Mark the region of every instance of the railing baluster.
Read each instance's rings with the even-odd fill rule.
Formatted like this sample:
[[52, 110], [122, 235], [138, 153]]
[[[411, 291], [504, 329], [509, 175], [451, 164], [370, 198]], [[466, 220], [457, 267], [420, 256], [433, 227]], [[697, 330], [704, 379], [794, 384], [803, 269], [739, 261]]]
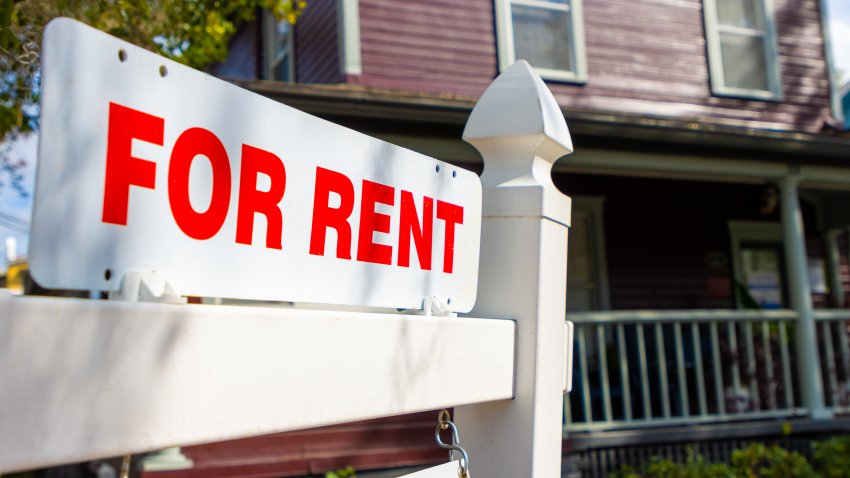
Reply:
[[600, 377], [603, 396], [603, 415], [606, 422], [612, 422], [612, 409], [611, 402], [609, 378], [607, 362], [607, 345], [605, 325], [598, 325], [596, 328], [597, 334], [598, 356], [600, 371]]
[[710, 324], [711, 344], [712, 348], [713, 364], [714, 377], [718, 414], [722, 416], [726, 414], [723, 377], [722, 372], [722, 367], [720, 355], [718, 322], [712, 321]]
[[625, 421], [633, 421], [632, 412], [629, 368], [626, 344], [625, 339], [625, 328], [623, 323], [617, 323], [618, 351], [620, 367], [622, 395], [623, 408]]
[[731, 320], [727, 325], [727, 335], [728, 337], [730, 350], [732, 351], [731, 355], [733, 358], [731, 365], [732, 382], [734, 397], [735, 410], [732, 410], [736, 413], [739, 413], [743, 410], [739, 410], [738, 398], [741, 393], [740, 371], [739, 362], [740, 361], [737, 339], [737, 323]]
[[644, 419], [649, 421], [652, 417], [648, 374], [647, 358], [645, 341], [644, 324], [638, 323], [636, 327], [637, 333], [638, 349], [641, 383], [641, 390], [644, 413]]
[[583, 324], [576, 327], [576, 336], [578, 344], [578, 357], [580, 357], [580, 378], [582, 386], [582, 405], [584, 413], [584, 418], [586, 423], [593, 423], [593, 415], [590, 398], [590, 386], [587, 362], [585, 330], [587, 326]]
[[694, 359], [696, 378], [696, 384], [698, 397], [699, 413], [702, 417], [708, 414], [707, 405], [703, 366], [703, 357], [701, 345], [701, 339], [698, 321], [691, 324], [691, 328], [694, 351]]
[[[842, 364], [845, 381], [842, 388], [843, 390], [847, 390], [850, 385], [850, 337], [848, 337], [848, 321], [842, 319], [839, 322], [839, 341], [842, 357]], [[842, 405], [847, 405], [846, 403], [842, 403]]]
[[758, 388], [757, 366], [754, 348], [754, 336], [752, 328], [752, 322], [748, 321], [744, 324], [745, 341], [745, 345], [748, 363], [746, 368], [749, 379], [750, 391], [752, 398], [753, 410], [761, 410], [759, 389]]
[[779, 322], [780, 342], [781, 347], [780, 348], [781, 358], [783, 365], [783, 373], [784, 387], [786, 402], [786, 408], [791, 409], [795, 408], [791, 378], [791, 369], [788, 346], [788, 340], [785, 321]]
[[663, 330], [663, 324], [658, 321], [655, 325], [656, 344], [658, 363], [659, 375], [661, 388], [663, 417], [668, 418], [671, 416], [669, 393], [669, 386], [667, 374], [666, 351], [664, 343]]
[[770, 338], [770, 327], [768, 321], [762, 321], [762, 345], [764, 350], [765, 362], [765, 373], [767, 384], [767, 405], [769, 409], [774, 410], [777, 408], [776, 392], [774, 385], [774, 368], [771, 343]]
[[683, 347], [683, 340], [681, 326], [680, 322], [674, 322], [674, 340], [676, 349], [677, 373], [679, 385], [679, 397], [681, 404], [682, 415], [687, 418], [690, 414], [688, 399], [688, 389], [685, 371], [685, 363]]
[[584, 413], [584, 419], [585, 423], [593, 423], [593, 411], [590, 405], [590, 375], [587, 370], [587, 339], [585, 330], [594, 327], [590, 325], [582, 324], [575, 333], [578, 338], [578, 353], [581, 358], [581, 366], [579, 371], [581, 374], [581, 406]]
[[831, 401], [828, 405], [832, 407], [836, 407], [838, 400], [838, 391], [834, 351], [834, 347], [832, 341], [832, 327], [830, 321], [824, 321], [820, 323], [822, 329], [825, 345], [825, 358], [826, 364], [821, 365], [826, 367], [829, 386], [829, 393], [824, 395], [828, 395], [831, 397]]

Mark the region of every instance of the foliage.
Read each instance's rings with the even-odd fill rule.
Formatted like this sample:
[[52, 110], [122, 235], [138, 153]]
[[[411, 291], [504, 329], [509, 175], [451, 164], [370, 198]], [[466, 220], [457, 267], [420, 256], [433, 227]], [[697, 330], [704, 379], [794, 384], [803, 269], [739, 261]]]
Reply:
[[755, 443], [744, 449], [733, 451], [731, 458], [732, 466], [736, 469], [738, 477], [744, 478], [793, 477], [805, 478], [809, 477], [813, 478], [817, 476], [812, 467], [804, 456], [794, 451], [788, 451], [776, 445], [769, 447], [759, 443]]
[[344, 469], [334, 471], [330, 471], [325, 473], [325, 478], [356, 478], [356, 470], [352, 466], [348, 466]]
[[850, 478], [850, 436], [837, 436], [823, 441], [814, 443], [813, 448], [813, 457], [816, 469], [824, 478]]
[[[796, 452], [790, 452], [777, 446], [768, 447], [762, 444], [757, 443], [733, 452], [729, 464], [708, 463], [699, 455], [690, 450], [686, 462], [681, 464], [668, 460], [654, 458], [639, 470], [625, 466], [618, 472], [611, 475], [610, 478], [771, 478], [776, 477], [815, 478], [822, 476], [815, 472], [804, 456]], [[845, 477], [849, 475], [835, 475], [823, 474], [824, 477]], [[845, 446], [850, 442], [832, 445], [836, 447]], [[850, 459], [845, 453], [845, 463]]]
[[609, 478], [736, 478], [737, 476], [732, 468], [725, 464], [709, 463], [705, 462], [702, 456], [689, 449], [687, 461], [681, 465], [670, 460], [662, 460], [655, 457], [639, 471], [624, 465], [620, 472], [614, 474]]
[[[38, 128], [38, 97], [40, 89], [40, 53], [41, 37], [45, 26], [51, 19], [61, 16], [71, 17], [138, 45], [195, 68], [202, 68], [225, 58], [230, 40], [240, 23], [254, 19], [259, 9], [270, 9], [278, 19], [294, 23], [306, 6], [304, 0], [0, 0], [0, 133], [0, 143], [6, 143]], [[9, 177], [13, 185], [20, 185], [20, 178], [15, 175], [21, 166], [10, 161], [8, 150], [0, 150], [0, 174]]]

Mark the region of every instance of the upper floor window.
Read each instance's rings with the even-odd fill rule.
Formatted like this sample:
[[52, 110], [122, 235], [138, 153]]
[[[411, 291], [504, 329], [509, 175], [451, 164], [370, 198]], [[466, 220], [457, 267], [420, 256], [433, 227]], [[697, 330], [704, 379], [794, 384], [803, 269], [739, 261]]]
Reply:
[[279, 81], [290, 82], [295, 82], [294, 43], [294, 26], [286, 20], [278, 20], [268, 11], [264, 17], [264, 26], [266, 42], [265, 49], [265, 78]]
[[714, 93], [719, 95], [761, 99], [781, 99], [781, 87], [773, 15], [770, 0], [704, 0], [704, 10], [709, 59], [711, 86]]
[[586, 81], [587, 75], [581, 0], [496, 0], [496, 9], [499, 65], [502, 71], [517, 60], [524, 59], [545, 79], [580, 82]]

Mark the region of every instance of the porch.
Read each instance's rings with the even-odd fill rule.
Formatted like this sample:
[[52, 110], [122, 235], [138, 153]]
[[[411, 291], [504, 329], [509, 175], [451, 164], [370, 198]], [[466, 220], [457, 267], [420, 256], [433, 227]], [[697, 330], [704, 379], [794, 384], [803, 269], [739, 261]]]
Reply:
[[591, 172], [587, 165], [604, 157], [598, 155], [564, 166], [554, 182], [575, 199], [571, 233], [567, 318], [575, 324], [573, 391], [564, 401], [564, 438], [569, 442], [605, 442], [605, 437], [642, 430], [657, 436], [665, 430], [694, 430], [726, 424], [767, 423], [778, 426], [789, 420], [819, 421], [850, 416], [850, 308], [850, 241], [848, 212], [850, 176], [843, 170], [810, 166], [727, 164], [722, 172], [688, 159], [663, 164], [673, 172], [667, 180], [623, 173], [627, 155]]

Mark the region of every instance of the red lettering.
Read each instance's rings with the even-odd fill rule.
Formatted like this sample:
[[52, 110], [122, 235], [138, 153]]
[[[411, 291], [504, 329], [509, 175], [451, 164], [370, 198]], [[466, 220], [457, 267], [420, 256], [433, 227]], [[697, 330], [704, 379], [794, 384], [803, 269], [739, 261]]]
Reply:
[[412, 236], [415, 245], [421, 270], [431, 270], [433, 217], [433, 199], [429, 197], [423, 197], [423, 210], [421, 227], [412, 193], [401, 190], [399, 245], [397, 262], [399, 266], [409, 267], [410, 259], [410, 244]]
[[437, 217], [445, 221], [446, 229], [445, 228], [444, 260], [443, 271], [446, 273], [453, 273], [454, 246], [455, 238], [455, 224], [463, 224], [463, 207], [437, 200]]
[[[327, 228], [332, 228], [336, 230], [337, 238], [337, 258], [351, 259], [351, 228], [347, 220], [353, 211], [354, 199], [354, 190], [352, 182], [343, 174], [317, 166], [316, 177], [316, 184], [314, 194], [314, 207], [311, 232], [310, 254], [324, 256], [325, 252], [325, 244]], [[329, 202], [331, 191], [340, 196], [340, 204], [338, 208], [331, 208]]]
[[132, 157], [132, 140], [136, 139], [161, 146], [163, 143], [164, 119], [110, 102], [109, 112], [104, 197], [102, 216], [102, 222], [123, 225], [127, 224], [129, 193], [131, 185], [152, 189], [155, 189], [155, 162]]
[[[282, 213], [278, 206], [285, 192], [286, 180], [286, 174], [284, 165], [280, 158], [269, 152], [247, 145], [243, 144], [237, 219], [236, 242], [242, 244], [252, 245], [255, 213], [263, 214], [266, 218], [266, 247], [273, 249], [282, 249]], [[256, 187], [259, 172], [268, 175], [271, 180], [269, 191], [258, 191]]]
[[[219, 231], [225, 220], [228, 210], [231, 191], [231, 176], [228, 157], [225, 149], [220, 140], [210, 131], [198, 127], [188, 129], [179, 136], [172, 151], [168, 176], [168, 194], [173, 216], [177, 224], [183, 232], [194, 239], [203, 240], [211, 238]], [[189, 174], [192, 162], [199, 155], [205, 156], [211, 163], [213, 176], [212, 195], [209, 207], [205, 212], [197, 212], [192, 208], [189, 195]]]
[[375, 205], [379, 203], [389, 205], [394, 205], [394, 188], [367, 180], [363, 180], [363, 190], [362, 194], [357, 257], [357, 261], [385, 264], [391, 264], [392, 252], [392, 246], [373, 243], [373, 232], [389, 233], [390, 228], [390, 216], [375, 212]]

